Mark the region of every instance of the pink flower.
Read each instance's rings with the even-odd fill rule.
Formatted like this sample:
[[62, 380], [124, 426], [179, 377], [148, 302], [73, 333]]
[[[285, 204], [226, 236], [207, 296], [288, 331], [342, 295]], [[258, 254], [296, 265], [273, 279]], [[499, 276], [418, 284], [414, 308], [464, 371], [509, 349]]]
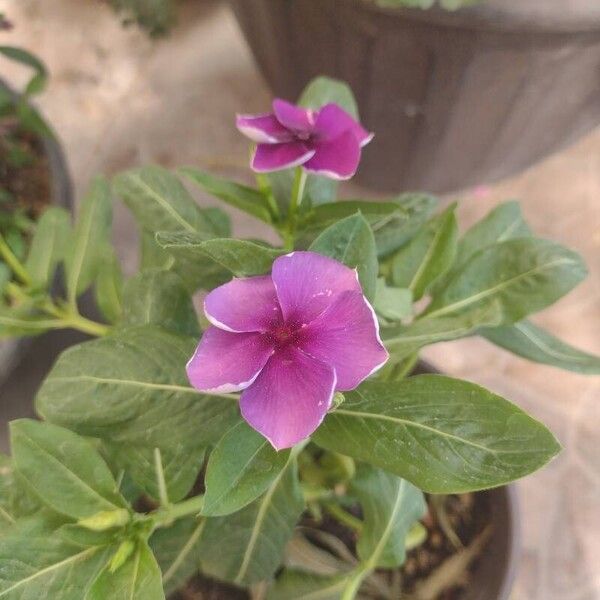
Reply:
[[241, 413], [246, 421], [269, 440], [276, 449], [288, 448], [306, 438], [319, 426], [330, 407], [334, 392], [354, 389], [366, 378], [385, 364], [389, 356], [379, 337], [378, 324], [373, 309], [363, 294], [355, 271], [330, 258], [311, 252], [295, 252], [275, 259], [271, 275], [236, 279], [213, 290], [205, 299], [204, 312], [213, 325], [207, 329], [186, 368], [192, 386], [203, 392], [223, 393], [243, 390], [240, 400]]
[[361, 148], [370, 142], [373, 136], [337, 104], [330, 103], [317, 110], [306, 109], [276, 98], [273, 102], [273, 114], [253, 115], [237, 115], [236, 125], [238, 129], [257, 144], [256, 150], [251, 163], [252, 169], [258, 172], [270, 172], [302, 165], [306, 170], [335, 179], [349, 179], [355, 174], [360, 160]]

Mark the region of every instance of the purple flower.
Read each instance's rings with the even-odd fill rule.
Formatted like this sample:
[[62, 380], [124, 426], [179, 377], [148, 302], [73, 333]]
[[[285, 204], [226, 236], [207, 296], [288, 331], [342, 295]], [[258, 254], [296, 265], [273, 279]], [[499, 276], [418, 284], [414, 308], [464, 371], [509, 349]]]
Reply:
[[236, 279], [213, 290], [205, 299], [204, 312], [213, 325], [207, 329], [186, 368], [192, 386], [203, 392], [223, 393], [244, 390], [240, 399], [241, 414], [246, 421], [269, 440], [276, 449], [291, 447], [311, 434], [320, 424], [331, 405], [334, 392], [351, 390], [386, 363], [388, 355], [379, 337], [377, 318], [363, 294], [355, 271], [330, 258], [311, 252], [294, 252], [275, 259], [271, 275]]
[[373, 136], [339, 106], [333, 103], [327, 104], [318, 110], [307, 109], [293, 105], [281, 99], [274, 99], [273, 104], [273, 113], [260, 115], [237, 115], [236, 125], [238, 129], [257, 144], [256, 150], [251, 163], [252, 169], [258, 172], [270, 172], [301, 165], [309, 171], [335, 179], [349, 179], [355, 174], [360, 160], [361, 148], [370, 142]]

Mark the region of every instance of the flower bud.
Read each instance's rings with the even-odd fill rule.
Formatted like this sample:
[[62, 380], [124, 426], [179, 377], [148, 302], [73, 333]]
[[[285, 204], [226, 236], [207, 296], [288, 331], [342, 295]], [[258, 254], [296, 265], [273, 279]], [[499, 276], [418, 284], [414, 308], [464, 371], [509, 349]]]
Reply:
[[130, 514], [128, 510], [124, 509], [115, 509], [117, 510], [105, 511], [101, 511], [89, 517], [78, 520], [78, 524], [83, 527], [95, 531], [104, 531], [111, 528], [125, 526], [130, 520]]

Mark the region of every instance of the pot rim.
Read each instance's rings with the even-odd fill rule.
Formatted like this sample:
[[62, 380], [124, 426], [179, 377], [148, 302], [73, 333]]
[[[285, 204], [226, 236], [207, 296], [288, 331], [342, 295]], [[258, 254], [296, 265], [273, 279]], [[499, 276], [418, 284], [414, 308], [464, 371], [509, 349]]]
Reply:
[[374, 0], [341, 0], [352, 4], [368, 12], [414, 21], [420, 23], [456, 29], [490, 32], [501, 34], [527, 33], [541, 35], [577, 35], [600, 36], [600, 12], [597, 16], [575, 15], [565, 19], [563, 14], [554, 13], [545, 15], [533, 12], [529, 14], [506, 10], [499, 7], [489, 7], [484, 0], [481, 5], [466, 7], [452, 12], [436, 6], [429, 9], [385, 7], [376, 4]]

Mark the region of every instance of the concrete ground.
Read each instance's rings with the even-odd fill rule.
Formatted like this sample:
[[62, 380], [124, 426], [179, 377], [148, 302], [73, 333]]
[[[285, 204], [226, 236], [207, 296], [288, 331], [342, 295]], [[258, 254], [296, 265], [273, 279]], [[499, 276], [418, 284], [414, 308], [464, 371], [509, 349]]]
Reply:
[[[45, 59], [53, 78], [39, 104], [62, 138], [79, 196], [95, 172], [110, 174], [126, 167], [151, 162], [170, 166], [194, 164], [243, 178], [248, 148], [233, 126], [233, 113], [265, 110], [270, 100], [268, 91], [227, 8], [212, 2], [197, 2], [185, 8], [180, 23], [169, 39], [154, 43], [135, 30], [123, 30], [110, 10], [101, 2], [76, 0], [0, 0], [0, 11], [4, 10], [17, 26], [13, 32], [0, 34], [0, 43], [22, 44]], [[519, 483], [523, 516], [523, 555], [513, 600], [600, 600], [600, 381], [523, 361], [476, 338], [429, 348], [424, 355], [447, 372], [482, 384], [513, 400], [549, 425], [561, 440], [566, 450], [551, 466]], [[464, 227], [481, 216], [502, 199], [521, 198], [526, 217], [538, 233], [574, 248], [585, 257], [591, 270], [589, 279], [560, 303], [537, 318], [537, 322], [573, 344], [600, 354], [600, 130], [596, 130], [572, 147], [517, 176], [492, 187], [468, 191], [459, 196]], [[20, 369], [20, 381], [10, 389], [1, 389], [3, 407], [10, 403], [14, 415], [27, 412], [35, 380], [47, 366], [40, 358], [58, 343], [52, 339], [41, 342]], [[130, 266], [136, 261], [131, 221], [123, 210], [116, 215], [116, 238], [123, 257]], [[1, 61], [0, 74], [15, 83], [24, 81], [24, 73]], [[237, 234], [260, 234], [239, 215], [234, 215]], [[210, 198], [200, 197], [202, 204], [215, 204]]]

